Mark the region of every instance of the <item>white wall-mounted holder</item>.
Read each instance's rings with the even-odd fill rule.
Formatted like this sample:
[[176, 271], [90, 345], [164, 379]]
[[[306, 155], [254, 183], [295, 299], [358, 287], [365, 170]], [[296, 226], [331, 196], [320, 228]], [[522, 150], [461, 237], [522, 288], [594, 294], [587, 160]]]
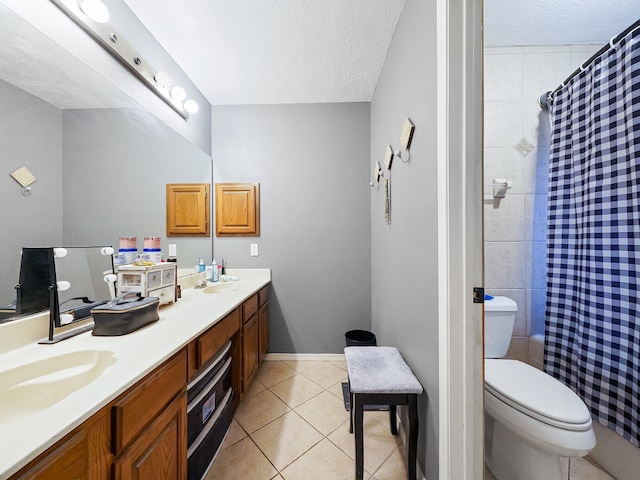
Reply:
[[370, 183], [371, 188], [376, 188], [378, 185], [381, 177], [385, 177], [382, 167], [379, 161], [377, 161], [374, 167], [373, 178], [373, 179]]
[[493, 198], [504, 198], [506, 195], [508, 190], [512, 188], [513, 182], [509, 180], [502, 178], [495, 178], [490, 186], [493, 188]]
[[31, 194], [31, 190], [30, 185], [38, 179], [24, 166], [16, 170], [10, 174], [22, 187], [22, 194], [26, 196]]

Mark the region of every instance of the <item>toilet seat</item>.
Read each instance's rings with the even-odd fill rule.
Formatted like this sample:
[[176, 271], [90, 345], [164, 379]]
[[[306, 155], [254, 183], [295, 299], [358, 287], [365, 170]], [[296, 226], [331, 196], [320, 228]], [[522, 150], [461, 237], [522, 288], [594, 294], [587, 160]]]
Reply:
[[579, 396], [561, 382], [547, 374], [529, 365], [519, 361], [503, 359], [485, 359], [485, 389], [500, 400], [521, 412], [542, 422], [565, 430], [584, 431], [592, 428], [591, 417], [588, 409]]

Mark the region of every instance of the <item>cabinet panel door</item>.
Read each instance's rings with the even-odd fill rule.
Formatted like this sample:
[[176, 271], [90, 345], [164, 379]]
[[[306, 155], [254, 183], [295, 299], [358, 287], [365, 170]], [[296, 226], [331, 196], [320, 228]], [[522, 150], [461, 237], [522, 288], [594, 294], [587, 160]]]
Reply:
[[209, 236], [209, 219], [210, 215], [209, 196], [209, 184], [166, 184], [166, 208], [167, 236]]
[[243, 326], [243, 391], [247, 390], [259, 364], [259, 333], [258, 316], [254, 314]]
[[216, 236], [260, 236], [259, 203], [259, 183], [218, 183], [215, 185], [216, 191]]
[[83, 430], [76, 434], [44, 458], [36, 465], [20, 476], [16, 477], [16, 480], [36, 479], [43, 480], [88, 480], [88, 442], [87, 431]]
[[186, 422], [186, 393], [181, 393], [131, 445], [120, 457], [115, 463], [115, 480], [182, 480], [186, 479], [187, 455]]

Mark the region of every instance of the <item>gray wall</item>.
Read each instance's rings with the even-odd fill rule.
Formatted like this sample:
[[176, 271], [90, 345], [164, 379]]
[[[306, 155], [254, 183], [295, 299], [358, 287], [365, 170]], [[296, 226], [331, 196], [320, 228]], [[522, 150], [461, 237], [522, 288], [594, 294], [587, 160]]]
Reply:
[[[214, 108], [212, 114], [214, 176], [215, 182], [260, 182], [261, 237], [215, 238], [216, 261], [224, 259], [229, 267], [272, 268], [271, 327], [270, 351], [281, 353], [341, 353], [344, 346], [344, 333], [351, 329], [370, 327], [370, 233], [369, 210], [369, 104], [363, 103], [338, 104], [231, 106]], [[250, 257], [250, 243], [259, 243], [259, 257]]]
[[435, 121], [436, 100], [435, 3], [416, 0], [407, 0], [391, 44], [371, 105], [371, 171], [376, 160], [383, 164], [385, 149], [388, 143], [395, 149], [399, 148], [399, 138], [404, 119], [409, 116], [415, 125], [410, 163], [395, 161], [392, 167], [391, 190], [391, 224], [386, 226], [384, 218], [384, 188], [371, 189], [372, 328], [380, 344], [398, 347], [426, 390], [420, 401], [419, 460], [428, 479], [438, 478], [438, 340], [437, 213], [435, 157], [437, 125]]
[[178, 247], [178, 263], [181, 268], [192, 268], [200, 257], [211, 257], [211, 237], [197, 238], [173, 237], [166, 239], [166, 183], [211, 183], [211, 158], [154, 117], [138, 109], [91, 109], [86, 110], [66, 110], [63, 115], [64, 179], [64, 242], [70, 245], [111, 244], [117, 249], [120, 236], [137, 236], [138, 250], [142, 250], [144, 236], [160, 236], [163, 253], [167, 253], [168, 243], [176, 243]]
[[[0, 306], [15, 299], [15, 286], [19, 277], [20, 251], [23, 246], [55, 245], [61, 243], [62, 237], [62, 111], [0, 80], [0, 160], [3, 170], [0, 180], [0, 228], [3, 233], [0, 254], [2, 269], [0, 276]], [[23, 197], [21, 187], [9, 174], [22, 166], [26, 166], [37, 178], [30, 195]]]

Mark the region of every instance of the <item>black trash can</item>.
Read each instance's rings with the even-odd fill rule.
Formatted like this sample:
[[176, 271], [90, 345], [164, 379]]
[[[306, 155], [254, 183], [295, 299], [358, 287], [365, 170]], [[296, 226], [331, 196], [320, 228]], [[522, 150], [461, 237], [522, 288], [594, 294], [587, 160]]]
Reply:
[[345, 333], [346, 346], [376, 346], [376, 336], [371, 332], [363, 330], [352, 330]]

